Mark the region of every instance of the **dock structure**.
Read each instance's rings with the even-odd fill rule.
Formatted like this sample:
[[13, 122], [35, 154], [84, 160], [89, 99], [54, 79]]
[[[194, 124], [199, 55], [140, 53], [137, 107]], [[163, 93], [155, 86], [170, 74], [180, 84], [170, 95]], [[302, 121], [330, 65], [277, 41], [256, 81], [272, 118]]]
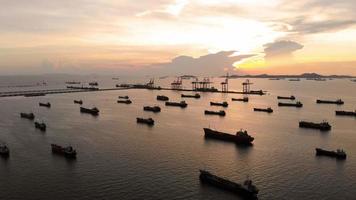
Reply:
[[152, 88], [154, 88], [154, 78], [151, 78], [149, 82], [145, 85], [147, 85], [147, 87]]
[[192, 82], [192, 90], [195, 91], [202, 91], [211, 89], [211, 84], [214, 83], [210, 81], [210, 78], [206, 77], [201, 81], [199, 81], [197, 77], [196, 80]]
[[174, 89], [181, 89], [182, 87], [182, 78], [180, 77], [176, 77], [178, 78], [171, 83], [171, 88]]
[[251, 92], [250, 89], [250, 85], [254, 84], [248, 80], [250, 79], [246, 79], [246, 81], [242, 83], [243, 89], [243, 93], [247, 93], [246, 94]]
[[228, 92], [228, 84], [229, 74], [227, 73], [225, 77], [225, 80], [222, 82], [221, 83], [222, 88], [221, 91], [225, 93]]

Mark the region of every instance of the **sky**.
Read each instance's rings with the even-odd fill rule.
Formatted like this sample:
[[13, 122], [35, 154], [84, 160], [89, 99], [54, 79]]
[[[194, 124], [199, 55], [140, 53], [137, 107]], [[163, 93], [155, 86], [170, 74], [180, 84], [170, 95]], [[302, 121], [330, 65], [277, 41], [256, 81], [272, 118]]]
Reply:
[[356, 75], [356, 0], [300, 0], [296, 1], [278, 0], [105, 0], [78, 0], [74, 1], [62, 0], [18, 0], [14, 1], [0, 0], [1, 5], [0, 20], [0, 75], [58, 73], [91, 74], [91, 73], [133, 75], [176, 75], [183, 74], [206, 75], [220, 75], [228, 72], [232, 74], [298, 74], [306, 72], [315, 72], [323, 74], [345, 74]]

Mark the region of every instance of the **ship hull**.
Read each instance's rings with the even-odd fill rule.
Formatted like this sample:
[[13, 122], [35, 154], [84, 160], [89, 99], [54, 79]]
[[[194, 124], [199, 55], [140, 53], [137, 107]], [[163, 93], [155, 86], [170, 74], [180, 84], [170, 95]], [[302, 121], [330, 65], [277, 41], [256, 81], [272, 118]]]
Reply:
[[325, 150], [318, 148], [316, 148], [316, 155], [319, 156], [325, 156], [332, 157], [343, 160], [344, 158], [345, 160], [347, 156], [345, 155], [347, 154], [341, 155], [336, 153], [338, 152]]
[[217, 131], [208, 128], [204, 128], [205, 139], [206, 138], [210, 138], [219, 140], [229, 142], [234, 142], [235, 144], [242, 145], [252, 145], [252, 141], [255, 139], [252, 137], [241, 137], [234, 135]]
[[232, 192], [238, 195], [247, 199], [258, 199], [257, 196], [257, 194], [252, 192], [248, 190], [240, 184], [236, 183], [220, 177], [214, 175], [207, 172], [201, 171], [199, 177], [199, 178], [202, 183], [211, 185], [224, 190]]

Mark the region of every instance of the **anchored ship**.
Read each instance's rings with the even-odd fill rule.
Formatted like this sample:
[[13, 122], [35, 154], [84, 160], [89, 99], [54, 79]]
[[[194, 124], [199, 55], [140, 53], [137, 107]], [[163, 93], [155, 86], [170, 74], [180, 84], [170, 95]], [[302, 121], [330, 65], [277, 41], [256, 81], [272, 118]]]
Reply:
[[77, 153], [75, 149], [71, 146], [63, 147], [59, 145], [55, 144], [51, 144], [52, 153], [59, 154], [64, 156], [68, 158], [76, 158]]
[[303, 104], [299, 101], [295, 102], [297, 103], [288, 103], [280, 102], [279, 101], [278, 106], [283, 107], [297, 107], [298, 108], [303, 107]]
[[184, 101], [180, 101], [182, 102], [166, 102], [165, 105], [168, 106], [176, 106], [177, 107], [186, 108], [188, 104]]
[[335, 111], [336, 116], [337, 115], [344, 116], [355, 116], [356, 118], [356, 110], [354, 111]]
[[224, 178], [222, 178], [204, 170], [200, 170], [200, 175], [199, 177], [201, 182], [204, 183], [209, 184], [216, 187], [232, 192], [233, 192], [247, 199], [257, 199], [257, 195], [259, 191], [255, 185], [253, 185], [251, 180], [249, 179], [245, 180], [242, 184], [236, 183]]
[[137, 123], [141, 123], [149, 125], [152, 125], [150, 126], [154, 125], [154, 120], [151, 118], [146, 118], [148, 119], [142, 118], [135, 118], [137, 119]]
[[208, 128], [204, 128], [205, 137], [207, 138], [211, 138], [225, 141], [234, 142], [237, 144], [246, 145], [251, 145], [254, 138], [249, 135], [248, 134], [246, 130], [245, 131], [239, 130], [241, 131], [237, 131], [235, 135], [227, 133], [221, 132]]
[[254, 111], [264, 112], [271, 113], [273, 112], [273, 109], [270, 107], [266, 108], [254, 108]]
[[144, 106], [143, 109], [145, 111], [150, 111], [154, 112], [154, 113], [162, 111], [160, 110], [162, 109], [158, 106]]
[[299, 127], [304, 128], [318, 129], [322, 131], [326, 131], [331, 130], [331, 125], [327, 122], [324, 121], [320, 123], [308, 122], [304, 121], [300, 121], [299, 123]]
[[5, 157], [5, 158], [9, 156], [10, 152], [9, 147], [8, 149], [7, 145], [3, 144], [0, 144], [0, 156]]
[[201, 97], [200, 94], [197, 93], [193, 95], [183, 94], [181, 94], [181, 97], [184, 98], [197, 98], [197, 99]]
[[213, 111], [205, 110], [204, 114], [205, 112], [205, 115], [214, 115], [225, 116], [226, 114], [224, 110], [217, 111]]
[[81, 100], [74, 100], [74, 103], [77, 104], [78, 104], [82, 105], [83, 103], [83, 101]]
[[336, 151], [332, 151], [326, 150], [319, 148], [314, 149], [316, 150], [316, 155], [319, 156], [325, 156], [334, 157], [338, 159], [346, 159], [347, 156], [343, 149], [337, 149]]
[[130, 104], [132, 103], [132, 101], [128, 99], [124, 100], [118, 100], [117, 103]]
[[328, 100], [318, 100], [320, 99], [316, 100], [316, 103], [321, 104], [335, 104], [340, 105], [345, 104], [343, 103], [345, 102], [340, 99], [334, 100], [336, 101]]
[[248, 97], [244, 97], [242, 98], [233, 98], [230, 100], [234, 101], [238, 101], [247, 102], [249, 101], [249, 98]]
[[35, 116], [33, 113], [20, 113], [21, 118], [24, 118], [32, 120], [36, 117]]
[[120, 96], [117, 98], [122, 99], [129, 99], [129, 96]]
[[225, 101], [221, 103], [219, 102], [210, 102], [210, 105], [213, 106], [217, 106], [228, 107], [228, 103]]
[[295, 100], [296, 99], [295, 96], [291, 95], [292, 96], [277, 96], [277, 99], [282, 99], [291, 100]]
[[91, 108], [92, 109], [88, 108], [80, 107], [80, 112], [82, 113], [86, 113], [94, 115], [98, 115], [99, 113], [99, 109], [95, 107]]
[[40, 129], [42, 131], [46, 131], [46, 124], [43, 122], [34, 122], [35, 126], [35, 128]]
[[39, 106], [46, 107], [50, 108], [51, 106], [51, 104], [49, 102], [45, 103], [41, 103], [40, 101]]
[[163, 101], [167, 101], [170, 99], [166, 96], [162, 95], [158, 95], [157, 98], [157, 100]]

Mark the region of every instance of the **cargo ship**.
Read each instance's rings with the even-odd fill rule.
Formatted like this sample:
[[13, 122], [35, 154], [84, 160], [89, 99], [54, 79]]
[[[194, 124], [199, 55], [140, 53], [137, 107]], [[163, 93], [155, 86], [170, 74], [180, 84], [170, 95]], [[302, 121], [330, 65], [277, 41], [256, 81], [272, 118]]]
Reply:
[[144, 106], [143, 109], [145, 111], [151, 111], [155, 113], [162, 111], [160, 110], [162, 109], [158, 106]]
[[46, 124], [43, 122], [34, 122], [35, 126], [35, 128], [36, 128], [42, 131], [46, 131]]
[[71, 146], [63, 147], [59, 145], [53, 144], [51, 144], [52, 153], [53, 153], [57, 154], [62, 155], [68, 158], [76, 158], [77, 153], [75, 149]]
[[72, 84], [80, 84], [82, 82], [72, 81], [68, 81], [64, 83], [71, 85]]
[[23, 118], [29, 119], [32, 120], [36, 117], [35, 116], [33, 113], [20, 113], [20, 117]]
[[228, 107], [228, 103], [225, 101], [221, 103], [219, 102], [210, 102], [210, 105], [213, 106], [217, 106]]
[[343, 149], [338, 149], [335, 151], [324, 150], [320, 148], [316, 148], [315, 151], [316, 149], [316, 155], [319, 156], [325, 156], [334, 157], [338, 159], [346, 159], [347, 156]]
[[279, 101], [278, 106], [283, 107], [297, 107], [298, 108], [303, 107], [303, 104], [299, 101], [295, 102], [297, 103], [288, 103], [280, 102]]
[[253, 185], [251, 180], [249, 179], [245, 180], [242, 184], [236, 183], [224, 178], [219, 177], [209, 172], [204, 170], [200, 170], [200, 175], [199, 177], [201, 182], [204, 183], [209, 184], [216, 187], [232, 192], [246, 199], [258, 199], [257, 195], [259, 191], [255, 185]]
[[321, 104], [332, 104], [343, 105], [344, 103], [345, 102], [340, 99], [334, 100], [336, 101], [330, 100], [318, 100], [320, 99], [316, 100], [316, 103]]
[[99, 113], [99, 109], [95, 107], [91, 108], [92, 109], [88, 108], [80, 107], [80, 112], [82, 113], [86, 113], [94, 115], [98, 115]]
[[238, 101], [247, 102], [249, 101], [249, 98], [248, 97], [244, 97], [242, 98], [233, 98], [230, 100], [234, 101]]
[[200, 94], [197, 93], [193, 95], [183, 94], [181, 94], [181, 97], [184, 98], [196, 98], [197, 99], [201, 97]]
[[170, 99], [166, 96], [162, 95], [158, 95], [156, 99], [162, 101], [167, 101]]
[[277, 99], [281, 99], [290, 100], [295, 100], [296, 99], [295, 96], [291, 95], [292, 96], [277, 96]]
[[355, 116], [356, 118], [356, 110], [354, 111], [335, 111], [336, 116], [337, 115], [344, 116]]
[[154, 120], [151, 118], [146, 118], [148, 119], [142, 118], [135, 118], [137, 119], [137, 123], [141, 123], [146, 124], [151, 126], [154, 125]]
[[129, 96], [120, 96], [117, 98], [122, 99], [129, 99]]
[[304, 128], [318, 129], [322, 131], [327, 131], [331, 130], [331, 125], [327, 122], [324, 121], [320, 123], [308, 122], [304, 121], [300, 121], [299, 123], [299, 127]]
[[89, 82], [89, 85], [92, 86], [98, 86], [99, 85], [98, 82]]
[[186, 108], [188, 104], [184, 101], [180, 101], [182, 102], [166, 102], [165, 105], [168, 106], [176, 106], [177, 107]]
[[235, 135], [227, 133], [221, 132], [208, 128], [204, 128], [205, 138], [212, 138], [214, 139], [226, 141], [233, 142], [237, 144], [246, 145], [252, 145], [252, 141], [255, 139], [249, 135], [248, 134], [246, 130], [244, 132], [243, 130], [237, 131]]
[[40, 101], [39, 106], [43, 107], [47, 107], [50, 108], [51, 106], [51, 104], [49, 102], [45, 103], [41, 103]]
[[214, 115], [225, 116], [226, 114], [224, 110], [217, 111], [213, 111], [205, 110], [204, 114], [205, 112], [205, 115]]
[[117, 103], [130, 104], [132, 103], [132, 101], [128, 99], [124, 100], [118, 100]]
[[44, 96], [47, 94], [43, 93], [31, 93], [27, 94], [24, 94], [24, 97], [33, 97], [40, 96]]
[[5, 157], [3, 158], [7, 158], [9, 156], [10, 152], [9, 147], [8, 149], [7, 145], [3, 144], [0, 144], [0, 156]]
[[82, 105], [83, 103], [83, 101], [81, 100], [74, 100], [74, 103], [77, 104], [78, 104]]
[[254, 111], [263, 112], [272, 113], [273, 111], [274, 110], [270, 107], [266, 108], [254, 108]]

